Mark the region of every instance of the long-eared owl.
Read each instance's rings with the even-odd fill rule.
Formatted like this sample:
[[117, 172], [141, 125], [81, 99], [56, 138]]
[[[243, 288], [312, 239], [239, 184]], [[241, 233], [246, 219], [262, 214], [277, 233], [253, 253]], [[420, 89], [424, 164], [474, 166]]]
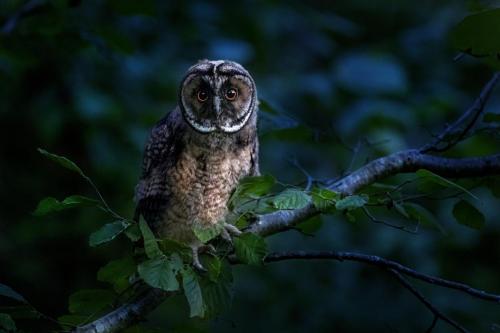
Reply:
[[[189, 68], [180, 85], [177, 107], [163, 118], [152, 130], [145, 148], [141, 177], [135, 191], [136, 209], [136, 218], [142, 215], [150, 227], [157, 236], [173, 239], [188, 244], [193, 250], [193, 255], [197, 257], [197, 251], [202, 246], [193, 233], [194, 227], [208, 227], [224, 220], [227, 213], [227, 203], [232, 192], [245, 175], [259, 175], [257, 127], [256, 129], [258, 103], [256, 87], [253, 79], [245, 68], [235, 62], [223, 60], [212, 61], [203, 60]], [[226, 224], [228, 231], [237, 232], [234, 227]]]

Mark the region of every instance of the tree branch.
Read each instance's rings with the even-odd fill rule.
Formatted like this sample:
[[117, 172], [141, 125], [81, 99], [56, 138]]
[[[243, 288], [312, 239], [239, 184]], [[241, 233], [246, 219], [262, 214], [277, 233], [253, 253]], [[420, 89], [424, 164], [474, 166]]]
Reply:
[[[405, 150], [375, 160], [362, 167], [331, 185], [329, 188], [344, 195], [350, 195], [379, 180], [401, 173], [414, 172], [420, 169], [426, 169], [442, 176], [454, 178], [479, 177], [494, 175], [500, 175], [500, 154], [471, 158], [447, 158], [421, 153], [417, 150]], [[265, 236], [289, 229], [302, 221], [319, 213], [312, 203], [301, 209], [280, 211], [260, 216], [257, 222], [247, 230]]]
[[142, 319], [144, 315], [152, 311], [162, 303], [170, 293], [158, 289], [148, 288], [144, 293], [139, 296], [133, 301], [124, 304], [118, 308], [93, 322], [77, 328], [71, 332], [78, 333], [104, 333], [117, 332], [128, 327]]
[[[454, 123], [449, 126], [431, 142], [420, 148], [420, 152], [424, 153], [431, 152], [442, 152], [449, 149], [461, 141], [467, 134], [477, 121], [484, 110], [486, 103], [491, 95], [491, 93], [500, 78], [500, 72], [496, 72], [483, 88], [480, 94], [471, 107], [462, 114]], [[460, 130], [460, 127], [469, 119], [470, 119], [469, 123], [464, 128]], [[456, 134], [456, 138], [450, 138]], [[445, 145], [440, 147], [443, 142]]]
[[308, 260], [315, 259], [330, 259], [340, 261], [350, 261], [359, 262], [385, 269], [393, 270], [397, 272], [425, 282], [431, 284], [463, 292], [480, 299], [497, 303], [500, 303], [500, 295], [486, 292], [462, 283], [444, 279], [419, 272], [395, 261], [389, 260], [378, 256], [349, 252], [323, 251], [289, 251], [291, 252], [272, 253], [265, 258], [265, 262], [273, 262], [296, 259]]
[[441, 319], [456, 329], [460, 332], [465, 333], [469, 333], [469, 331], [443, 313], [439, 310], [429, 301], [416, 289], [410, 284], [408, 280], [403, 277], [400, 273], [392, 269], [388, 271], [390, 271], [403, 286], [407, 289], [429, 309], [435, 316], [431, 326], [427, 331], [428, 332], [432, 331], [437, 321], [437, 319]]

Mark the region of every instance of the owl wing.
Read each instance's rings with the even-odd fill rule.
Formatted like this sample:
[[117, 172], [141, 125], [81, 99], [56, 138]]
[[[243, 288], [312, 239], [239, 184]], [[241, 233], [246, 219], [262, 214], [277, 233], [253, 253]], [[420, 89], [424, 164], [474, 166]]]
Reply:
[[145, 148], [142, 166], [142, 174], [135, 190], [136, 209], [134, 218], [137, 222], [142, 215], [151, 228], [155, 229], [158, 222], [161, 218], [168, 205], [170, 195], [170, 191], [167, 184], [167, 176], [168, 170], [174, 166], [181, 148], [183, 135], [185, 131], [185, 126], [182, 121], [180, 111], [176, 108], [156, 124], [151, 132]]

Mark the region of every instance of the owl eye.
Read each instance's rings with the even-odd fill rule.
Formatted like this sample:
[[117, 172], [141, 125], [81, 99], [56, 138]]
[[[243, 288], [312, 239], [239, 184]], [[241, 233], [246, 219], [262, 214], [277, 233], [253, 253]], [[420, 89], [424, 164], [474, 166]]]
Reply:
[[205, 102], [208, 98], [208, 92], [205, 90], [199, 90], [197, 94], [197, 98], [199, 102]]
[[232, 101], [236, 99], [238, 95], [238, 93], [237, 89], [233, 88], [229, 88], [225, 93], [225, 98], [228, 100]]

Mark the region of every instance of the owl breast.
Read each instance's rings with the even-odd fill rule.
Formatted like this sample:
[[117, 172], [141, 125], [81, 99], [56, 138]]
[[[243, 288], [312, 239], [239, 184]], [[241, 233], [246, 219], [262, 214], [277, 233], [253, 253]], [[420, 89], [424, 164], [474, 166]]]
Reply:
[[194, 226], [207, 227], [213, 225], [223, 220], [227, 212], [227, 203], [231, 194], [241, 178], [249, 174], [251, 167], [251, 147], [247, 146], [234, 151], [210, 150], [203, 149], [192, 145], [181, 153], [176, 164], [167, 174], [167, 186], [169, 190], [169, 205], [163, 216], [163, 222], [159, 231], [160, 236], [187, 243], [196, 241], [193, 231]]

